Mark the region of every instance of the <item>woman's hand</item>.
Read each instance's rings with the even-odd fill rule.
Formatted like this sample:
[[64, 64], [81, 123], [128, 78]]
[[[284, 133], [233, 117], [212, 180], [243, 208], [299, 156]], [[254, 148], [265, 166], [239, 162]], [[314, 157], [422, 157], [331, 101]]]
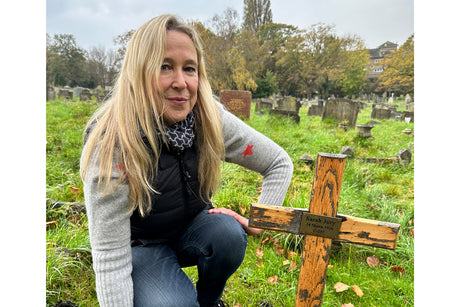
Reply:
[[263, 229], [256, 228], [250, 227], [248, 226], [249, 220], [246, 218], [229, 209], [225, 208], [213, 208], [215, 209], [211, 209], [207, 212], [210, 214], [226, 214], [231, 216], [235, 218], [242, 226], [248, 235], [258, 235], [263, 232]]

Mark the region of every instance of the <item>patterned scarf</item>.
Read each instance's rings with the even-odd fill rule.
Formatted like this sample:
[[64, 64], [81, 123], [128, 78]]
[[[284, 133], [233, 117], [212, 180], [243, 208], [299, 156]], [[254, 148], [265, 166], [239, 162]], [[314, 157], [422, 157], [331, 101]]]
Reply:
[[193, 144], [195, 136], [194, 131], [195, 119], [193, 110], [191, 111], [184, 120], [175, 123], [170, 127], [165, 127], [165, 131], [168, 142], [172, 147], [180, 151], [182, 151], [187, 148], [190, 148]]

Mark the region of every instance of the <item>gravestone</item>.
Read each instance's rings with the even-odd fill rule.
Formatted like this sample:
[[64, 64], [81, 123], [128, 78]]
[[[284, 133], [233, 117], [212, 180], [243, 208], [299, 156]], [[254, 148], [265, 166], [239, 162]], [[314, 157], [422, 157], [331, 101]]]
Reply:
[[63, 87], [65, 88], [60, 88], [58, 92], [58, 96], [63, 97], [61, 98], [72, 100], [73, 98], [73, 93], [71, 89], [67, 87]]
[[271, 110], [273, 107], [273, 101], [269, 98], [260, 98], [256, 100], [256, 102], [255, 111], [259, 111], [264, 109]]
[[246, 119], [250, 119], [250, 115], [251, 101], [252, 95], [250, 91], [226, 90], [220, 90], [220, 102], [226, 107], [228, 111], [237, 116], [241, 116]]
[[277, 98], [276, 101], [276, 105], [272, 111], [271, 109], [269, 114], [272, 114], [279, 115], [292, 118], [296, 123], [300, 123], [300, 117], [298, 114], [299, 110], [301, 106], [300, 102], [294, 97], [290, 96], [284, 96], [286, 97]]
[[309, 210], [298, 208], [290, 208], [257, 204], [252, 204], [248, 226], [305, 235], [305, 239], [297, 290], [296, 307], [321, 306], [326, 279], [329, 257], [333, 241], [366, 245], [379, 248], [395, 249], [400, 225], [396, 224], [340, 215], [337, 214], [339, 198], [345, 165], [346, 156], [320, 153], [317, 157]]
[[376, 104], [377, 105], [373, 105], [371, 116], [372, 119], [389, 119], [391, 118], [392, 110], [388, 107], [382, 105]]
[[407, 165], [410, 164], [412, 155], [412, 153], [410, 149], [403, 148], [398, 151], [397, 156], [399, 163], [403, 165]]
[[339, 122], [347, 122], [349, 127], [353, 129], [355, 126], [358, 115], [360, 108], [359, 102], [356, 102], [349, 99], [340, 98], [336, 99], [331, 99], [326, 101], [322, 115], [323, 122], [325, 119], [330, 117], [337, 120]]
[[401, 113], [401, 119], [404, 120], [409, 123], [414, 123], [414, 112], [405, 111]]
[[91, 100], [91, 97], [92, 95], [89, 89], [85, 88], [83, 88], [80, 94], [80, 100], [83, 101]]
[[80, 97], [80, 93], [82, 92], [83, 88], [84, 87], [75, 87], [73, 90], [74, 96], [76, 97]]
[[323, 110], [323, 106], [317, 105], [311, 105], [308, 109], [307, 117], [308, 116], [322, 116]]
[[47, 89], [46, 98], [47, 102], [49, 100], [55, 100], [56, 93], [53, 87], [52, 86], [48, 86]]

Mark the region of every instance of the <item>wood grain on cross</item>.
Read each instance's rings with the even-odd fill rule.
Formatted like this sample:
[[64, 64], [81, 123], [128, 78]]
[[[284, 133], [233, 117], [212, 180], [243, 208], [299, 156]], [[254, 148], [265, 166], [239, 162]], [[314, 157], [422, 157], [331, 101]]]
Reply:
[[352, 243], [388, 249], [395, 248], [400, 225], [342, 215], [337, 214], [339, 198], [346, 159], [346, 155], [339, 155], [319, 153], [317, 157], [309, 210], [298, 208], [279, 207], [260, 204], [252, 204], [248, 226], [305, 235], [305, 240], [297, 292], [296, 306], [321, 306], [323, 293], [332, 241]]

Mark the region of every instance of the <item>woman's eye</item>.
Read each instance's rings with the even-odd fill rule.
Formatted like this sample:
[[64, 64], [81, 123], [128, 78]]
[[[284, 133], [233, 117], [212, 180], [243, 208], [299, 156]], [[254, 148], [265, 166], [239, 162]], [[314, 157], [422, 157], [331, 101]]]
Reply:
[[167, 64], [163, 64], [162, 66], [161, 64], [161, 70], [164, 71], [172, 69], [171, 68], [171, 66]]
[[196, 72], [196, 68], [194, 67], [186, 67], [184, 70], [189, 73], [194, 73]]

